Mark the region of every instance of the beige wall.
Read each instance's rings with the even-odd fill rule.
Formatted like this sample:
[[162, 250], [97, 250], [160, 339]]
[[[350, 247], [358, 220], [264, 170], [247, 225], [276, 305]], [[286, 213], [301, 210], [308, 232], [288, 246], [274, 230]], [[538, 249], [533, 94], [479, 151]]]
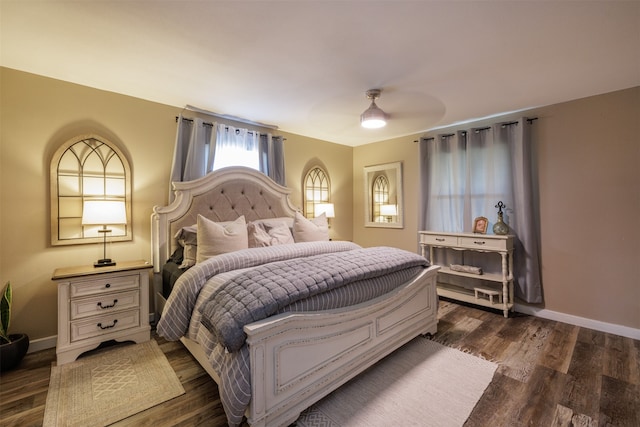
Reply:
[[[28, 333], [32, 340], [56, 335], [56, 289], [49, 277], [56, 267], [91, 263], [101, 256], [101, 245], [50, 247], [49, 216], [49, 160], [58, 145], [77, 134], [99, 133], [118, 145], [130, 158], [133, 176], [133, 242], [114, 243], [109, 249], [115, 259], [149, 259], [150, 247], [149, 217], [153, 206], [167, 202], [169, 168], [175, 135], [175, 118], [180, 109], [0, 67], [0, 282], [11, 280], [14, 287], [14, 320], [12, 331]], [[622, 91], [537, 109], [526, 115], [540, 117], [534, 124], [536, 145], [534, 150], [539, 172], [539, 201], [545, 309], [640, 329], [640, 200], [640, 88]], [[332, 222], [332, 238], [356, 241], [364, 246], [391, 245], [414, 251], [417, 247], [418, 148], [416, 135], [353, 148], [285, 133], [287, 185], [293, 189], [292, 202], [302, 206], [302, 178], [314, 161], [324, 166], [330, 175], [337, 217]], [[363, 166], [402, 161], [406, 226], [402, 230], [364, 228], [364, 197]]]
[[[640, 329], [640, 166], [640, 87], [536, 109], [521, 115], [538, 118], [534, 125], [534, 160], [538, 165], [538, 192], [541, 238], [542, 269], [545, 309], [598, 321]], [[417, 214], [417, 169], [418, 147], [412, 142], [421, 136], [408, 137], [354, 148], [354, 241], [365, 246], [391, 245], [410, 250], [416, 250]], [[363, 166], [402, 160], [404, 165], [405, 211], [405, 228], [401, 230], [385, 230], [364, 228], [363, 207]], [[487, 121], [473, 124], [491, 123]]]
[[329, 176], [331, 187], [331, 200], [334, 204], [336, 217], [330, 220], [330, 237], [335, 240], [352, 240], [352, 221], [353, 199], [352, 170], [352, 147], [340, 145], [283, 132], [282, 134], [285, 138], [286, 184], [292, 191], [291, 199], [295, 206], [302, 207], [303, 203], [302, 183], [307, 172], [314, 166], [319, 165], [323, 167]]

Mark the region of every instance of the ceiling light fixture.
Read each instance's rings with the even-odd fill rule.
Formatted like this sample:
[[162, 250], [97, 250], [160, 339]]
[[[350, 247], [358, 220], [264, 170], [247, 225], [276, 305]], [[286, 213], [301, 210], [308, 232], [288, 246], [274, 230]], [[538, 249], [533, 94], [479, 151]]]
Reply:
[[388, 117], [387, 114], [376, 105], [375, 100], [380, 97], [381, 89], [371, 89], [366, 92], [366, 97], [372, 101], [370, 107], [362, 113], [360, 119], [362, 127], [367, 128], [380, 128], [386, 126], [386, 121]]

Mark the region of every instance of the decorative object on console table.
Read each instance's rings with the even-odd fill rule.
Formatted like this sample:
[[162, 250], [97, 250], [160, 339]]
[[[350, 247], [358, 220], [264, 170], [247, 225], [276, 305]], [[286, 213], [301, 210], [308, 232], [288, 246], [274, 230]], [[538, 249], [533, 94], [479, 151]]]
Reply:
[[509, 227], [503, 220], [503, 215], [502, 208], [505, 208], [506, 206], [501, 200], [495, 206], [498, 210], [498, 218], [496, 223], [494, 224], [493, 229], [494, 234], [499, 235], [507, 235], [509, 232]]
[[[465, 262], [447, 267], [442, 266], [438, 274], [437, 292], [439, 296], [496, 309], [501, 309], [506, 318], [514, 304], [513, 271], [514, 235], [488, 235], [478, 236], [478, 234], [419, 231], [419, 238], [422, 255], [428, 258], [430, 263], [435, 264], [434, 257], [434, 248], [441, 248], [461, 253], [463, 260], [465, 251], [492, 253], [500, 255], [501, 261], [501, 273], [494, 273], [481, 270], [483, 274], [478, 274], [473, 266], [463, 266]], [[473, 272], [460, 271], [465, 267], [469, 267]]]
[[481, 217], [476, 217], [474, 220], [473, 229], [473, 233], [475, 233], [486, 234], [486, 232], [488, 224], [488, 220], [486, 217], [480, 216]]
[[82, 226], [93, 225], [103, 225], [102, 229], [96, 230], [103, 235], [103, 258], [94, 263], [94, 267], [100, 267], [113, 266], [117, 263], [111, 259], [106, 257], [106, 234], [113, 230], [107, 229], [107, 225], [117, 225], [126, 224], [126, 209], [124, 201], [106, 200], [88, 200], [83, 203]]
[[52, 278], [58, 285], [58, 332], [56, 352], [58, 365], [74, 361], [80, 354], [94, 349], [103, 342], [112, 340], [121, 341], [147, 342], [150, 338], [149, 313], [149, 271], [154, 265], [142, 260], [121, 262], [116, 266], [96, 268], [90, 265], [55, 269]]

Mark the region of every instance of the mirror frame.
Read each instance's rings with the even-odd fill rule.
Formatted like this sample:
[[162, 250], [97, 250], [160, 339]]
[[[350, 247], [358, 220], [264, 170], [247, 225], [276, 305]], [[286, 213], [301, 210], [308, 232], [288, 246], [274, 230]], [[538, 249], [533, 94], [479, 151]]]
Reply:
[[[365, 227], [392, 228], [404, 228], [403, 221], [403, 200], [402, 177], [402, 162], [393, 162], [391, 163], [369, 166], [364, 166], [365, 214]], [[372, 185], [376, 177], [382, 173], [383, 171], [390, 182], [390, 194], [394, 193], [392, 180], [395, 180], [395, 195], [398, 212], [397, 213], [395, 222], [376, 222], [372, 221]]]

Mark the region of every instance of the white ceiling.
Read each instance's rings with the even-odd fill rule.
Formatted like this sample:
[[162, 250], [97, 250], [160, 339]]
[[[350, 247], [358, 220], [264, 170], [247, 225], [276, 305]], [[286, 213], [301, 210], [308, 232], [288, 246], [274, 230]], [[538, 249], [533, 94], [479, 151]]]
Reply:
[[[466, 120], [565, 101], [640, 85], [640, 1], [331, 1], [116, 1], [0, 0], [0, 62], [2, 66], [179, 107], [191, 106], [278, 126], [281, 130], [337, 143], [354, 146], [420, 132]], [[369, 106], [364, 92], [371, 88], [384, 90], [377, 104], [391, 116], [387, 127], [373, 131], [359, 128], [359, 114]]]

